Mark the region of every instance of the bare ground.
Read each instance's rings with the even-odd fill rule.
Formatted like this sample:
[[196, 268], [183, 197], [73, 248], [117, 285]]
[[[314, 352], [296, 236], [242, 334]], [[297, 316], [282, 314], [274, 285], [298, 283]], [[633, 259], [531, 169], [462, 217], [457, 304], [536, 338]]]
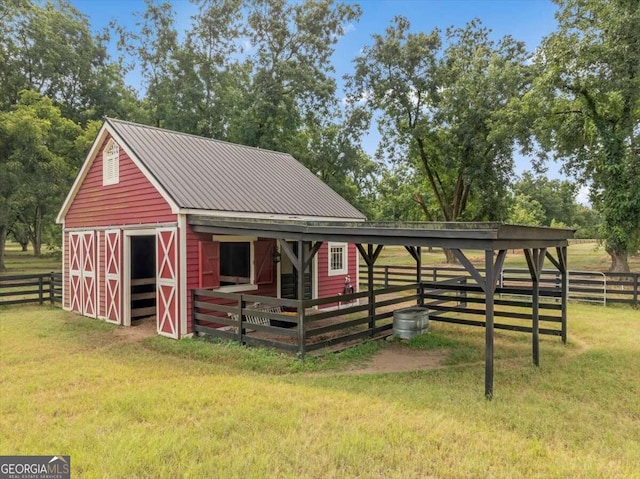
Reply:
[[[448, 355], [448, 350], [425, 350], [411, 349], [402, 343], [388, 343], [371, 357], [370, 361], [360, 364], [356, 364], [347, 370], [338, 372], [332, 372], [328, 374], [375, 374], [427, 370], [443, 368], [444, 361]], [[118, 327], [113, 332], [114, 336], [125, 342], [136, 342], [157, 335], [155, 318], [146, 318], [134, 322], [131, 327]]]

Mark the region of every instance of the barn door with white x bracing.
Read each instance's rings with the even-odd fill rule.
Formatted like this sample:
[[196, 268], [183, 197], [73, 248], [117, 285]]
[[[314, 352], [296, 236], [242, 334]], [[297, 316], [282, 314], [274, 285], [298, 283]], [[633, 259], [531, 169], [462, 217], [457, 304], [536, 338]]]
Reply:
[[81, 263], [82, 267], [81, 276], [82, 306], [83, 315], [97, 318], [96, 301], [96, 249], [95, 234], [92, 230], [91, 232], [84, 232], [80, 234], [81, 240]]
[[81, 289], [82, 271], [82, 251], [81, 238], [80, 233], [68, 232], [69, 244], [69, 298], [70, 310], [74, 312], [81, 313], [83, 312], [82, 305], [82, 293]]
[[121, 266], [122, 262], [121, 243], [121, 234], [120, 230], [107, 230], [105, 233], [105, 290], [106, 315], [106, 320], [116, 324], [121, 324]]
[[164, 228], [157, 230], [156, 240], [157, 262], [157, 276], [156, 280], [157, 294], [157, 329], [159, 334], [174, 338], [179, 338], [179, 322], [178, 313], [179, 309], [178, 290], [178, 241], [177, 228]]

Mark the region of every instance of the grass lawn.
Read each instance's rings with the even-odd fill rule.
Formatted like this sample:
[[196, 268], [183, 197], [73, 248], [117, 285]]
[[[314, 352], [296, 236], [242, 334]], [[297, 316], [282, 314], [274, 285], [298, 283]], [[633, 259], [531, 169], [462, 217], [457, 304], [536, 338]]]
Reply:
[[41, 257], [35, 257], [31, 248], [25, 252], [22, 251], [20, 245], [16, 243], [8, 242], [5, 251], [5, 265], [7, 270], [1, 274], [9, 275], [28, 274], [34, 274], [54, 272], [60, 272], [62, 265], [61, 263], [62, 259], [61, 250], [56, 250], [50, 251], [43, 245]]
[[194, 340], [175, 341], [159, 338], [132, 341], [113, 326], [47, 307], [2, 308], [0, 314], [0, 455], [71, 454], [72, 477], [105, 477], [380, 478], [640, 478], [640, 310], [570, 304], [568, 346], [563, 346], [557, 338], [542, 338], [540, 368], [531, 365], [528, 335], [497, 331], [495, 397], [491, 402], [483, 398], [482, 329], [433, 323], [430, 339], [415, 341], [415, 347], [451, 349], [454, 366], [435, 370], [391, 374], [341, 375], [343, 368], [365, 359], [383, 345], [367, 344], [343, 354], [300, 361], [271, 352]]

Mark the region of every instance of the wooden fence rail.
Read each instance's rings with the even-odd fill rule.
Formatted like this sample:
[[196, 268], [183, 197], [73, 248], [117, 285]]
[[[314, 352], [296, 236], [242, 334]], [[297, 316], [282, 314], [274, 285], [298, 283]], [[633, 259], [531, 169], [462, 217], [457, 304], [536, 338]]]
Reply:
[[8, 275], [0, 276], [0, 306], [7, 305], [34, 303], [43, 304], [47, 302], [54, 304], [62, 302], [62, 277], [61, 273], [52, 273], [32, 274]]
[[[611, 304], [629, 304], [635, 307], [640, 306], [640, 273], [621, 273], [568, 270], [569, 289], [568, 294], [569, 300], [599, 303], [604, 305]], [[385, 288], [396, 285], [400, 285], [413, 283], [416, 277], [415, 267], [409, 266], [381, 266], [374, 266], [374, 284]], [[468, 272], [462, 267], [440, 267], [424, 266], [421, 270], [423, 281], [439, 282], [443, 280], [469, 276]], [[516, 287], [520, 288], [531, 287], [531, 279], [528, 269], [516, 268], [504, 268], [500, 275], [500, 284], [502, 288]], [[561, 279], [560, 273], [555, 270], [542, 270], [540, 287], [559, 287]], [[366, 267], [361, 267], [359, 278], [366, 278]], [[367, 287], [363, 279], [360, 287]], [[482, 268], [477, 269], [483, 273]]]

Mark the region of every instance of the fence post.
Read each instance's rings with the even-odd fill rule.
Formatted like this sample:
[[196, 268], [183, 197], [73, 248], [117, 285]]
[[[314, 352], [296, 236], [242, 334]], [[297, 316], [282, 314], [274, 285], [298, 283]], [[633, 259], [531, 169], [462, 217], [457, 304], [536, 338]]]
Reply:
[[238, 340], [240, 344], [244, 344], [242, 338], [244, 333], [243, 324], [243, 320], [244, 310], [246, 305], [244, 300], [243, 295], [239, 295], [238, 304], [238, 318], [239, 322], [238, 329]]
[[54, 272], [50, 272], [49, 279], [49, 296], [50, 304], [53, 305], [54, 303]]
[[636, 273], [634, 276], [633, 297], [633, 306], [637, 308], [639, 304], [638, 299], [639, 280], [640, 274]]
[[192, 331], [194, 336], [199, 336], [200, 334], [196, 331], [195, 330], [195, 326], [197, 325], [196, 314], [196, 289], [192, 289], [191, 292], [191, 305]]
[[[458, 305], [461, 307], [466, 308], [467, 306], [466, 299], [467, 295], [467, 291], [465, 290], [461, 290], [463, 291], [459, 291], [459, 300]], [[462, 278], [461, 282], [460, 283], [461, 285], [466, 287], [467, 283], [467, 278]]]
[[303, 300], [298, 300], [297, 308], [298, 318], [298, 350], [300, 358], [304, 359], [306, 352], [306, 339], [305, 316], [305, 306]]
[[44, 275], [40, 275], [38, 278], [38, 292], [39, 304], [43, 306], [44, 298]]
[[435, 266], [433, 269], [433, 282], [436, 283], [437, 281], [437, 269]]
[[387, 288], [389, 287], [389, 268], [386, 264], [384, 267], [384, 287]]

